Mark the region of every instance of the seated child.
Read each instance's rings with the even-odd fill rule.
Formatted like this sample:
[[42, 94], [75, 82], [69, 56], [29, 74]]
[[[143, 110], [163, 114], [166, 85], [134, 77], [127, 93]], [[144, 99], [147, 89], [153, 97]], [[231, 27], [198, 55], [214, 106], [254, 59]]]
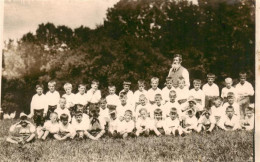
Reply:
[[132, 90], [130, 90], [131, 82], [130, 81], [124, 81], [123, 84], [123, 90], [120, 91], [119, 96], [123, 91], [124, 95], [125, 93], [127, 97], [128, 102], [127, 100], [128, 104], [133, 105], [134, 105], [134, 101], [133, 101], [134, 99], [133, 95], [134, 97], [134, 95]]
[[148, 91], [147, 94], [147, 98], [149, 102], [151, 105], [155, 104], [155, 100], [153, 99], [155, 99], [155, 95], [157, 94], [161, 94], [162, 92], [160, 88], [158, 88], [159, 82], [159, 78], [155, 77], [154, 76], [151, 80], [151, 87]]
[[178, 103], [181, 105], [187, 102], [188, 97], [190, 96], [189, 94], [189, 90], [185, 83], [185, 79], [182, 77], [181, 76], [178, 80], [178, 88], [176, 89], [177, 99]]
[[204, 92], [200, 89], [201, 85], [201, 80], [197, 79], [196, 78], [193, 82], [194, 88], [190, 90], [190, 96], [193, 96], [195, 99], [197, 104], [196, 105], [198, 109], [198, 111], [203, 111], [205, 106], [205, 96]]
[[11, 126], [9, 131], [10, 133], [11, 134], [7, 137], [6, 141], [11, 143], [18, 144], [24, 144], [32, 141], [35, 137], [35, 126], [27, 120], [27, 115], [26, 115], [23, 113], [21, 113], [20, 116], [20, 121], [17, 123]]
[[234, 109], [235, 114], [237, 115], [240, 120], [240, 113], [241, 115], [238, 103], [235, 102], [234, 93], [232, 92], [228, 92], [227, 97], [227, 104], [226, 102], [223, 106], [224, 111], [228, 106], [232, 106]]
[[44, 124], [43, 128], [38, 132], [38, 139], [40, 139], [45, 140], [48, 136], [53, 138], [55, 134], [57, 134], [59, 131], [58, 115], [56, 112], [52, 112], [50, 115], [50, 120], [47, 120]]
[[200, 117], [198, 123], [198, 132], [199, 132], [203, 130], [207, 132], [212, 132], [213, 128], [214, 130], [215, 124], [215, 120], [213, 116], [212, 116], [208, 110], [205, 110]]
[[154, 114], [154, 130], [151, 132], [154, 132], [157, 136], [164, 135], [165, 135], [165, 125], [166, 123], [163, 117], [163, 113], [161, 109], [155, 109]]
[[103, 118], [101, 118], [99, 114], [100, 112], [100, 108], [95, 106], [96, 105], [91, 105], [89, 108], [89, 118], [90, 116], [88, 129], [89, 130], [85, 131], [85, 135], [89, 138], [93, 140], [97, 140], [101, 137], [102, 137], [105, 132], [105, 124], [106, 124]]
[[60, 119], [61, 114], [67, 114], [69, 117], [69, 122], [71, 122], [71, 116], [70, 112], [66, 107], [66, 98], [62, 97], [61, 96], [59, 103], [59, 104], [57, 108], [56, 110], [55, 108], [55, 111], [58, 115], [58, 119]]
[[71, 121], [73, 122], [71, 123], [75, 123], [76, 121], [75, 113], [77, 112], [81, 112], [82, 114], [82, 116], [83, 120], [87, 120], [88, 121], [89, 120], [89, 116], [85, 113], [86, 111], [85, 109], [84, 111], [84, 106], [80, 104], [77, 104], [76, 107], [76, 109], [73, 116]]
[[147, 91], [145, 89], [145, 81], [143, 80], [139, 80], [138, 83], [138, 91], [137, 89], [134, 93], [134, 105], [136, 106], [140, 104], [139, 101], [140, 95], [142, 95], [142, 94], [146, 96], [147, 98]]
[[118, 132], [120, 121], [117, 117], [116, 112], [116, 110], [112, 110], [108, 113], [110, 114], [110, 118], [108, 126], [108, 135], [111, 137], [116, 138], [120, 136], [119, 132]]
[[219, 123], [219, 127], [224, 130], [229, 131], [240, 129], [240, 124], [239, 119], [237, 115], [235, 115], [234, 108], [235, 107], [229, 106], [226, 109], [226, 115], [224, 115], [221, 119]]
[[215, 122], [218, 127], [218, 125], [220, 120], [223, 115], [225, 115], [225, 110], [222, 105], [222, 98], [220, 97], [216, 97], [213, 102], [213, 105], [210, 110], [211, 111], [211, 115], [215, 118]]
[[108, 85], [109, 95], [106, 97], [107, 105], [111, 105], [118, 106], [120, 103], [119, 97], [120, 96], [116, 95], [116, 87], [114, 85], [110, 85], [109, 87]]
[[[152, 125], [152, 120], [148, 117], [148, 113], [146, 109], [144, 108], [143, 108], [139, 110], [140, 116], [137, 120], [136, 125], [136, 130], [137, 128], [136, 135], [137, 137], [141, 135], [145, 135], [143, 136], [148, 137], [151, 130], [157, 131], [154, 128], [153, 123]], [[160, 135], [160, 132], [156, 132], [157, 135]]]
[[166, 117], [168, 116], [172, 107], [175, 107], [177, 109], [177, 113], [181, 116], [182, 112], [181, 111], [181, 106], [176, 100], [177, 97], [176, 92], [175, 90], [171, 90], [169, 93], [169, 102], [166, 102], [164, 106], [166, 111], [166, 115], [167, 113]]
[[224, 101], [222, 102], [226, 103], [227, 101], [227, 96], [228, 92], [233, 92], [236, 99], [237, 95], [236, 97], [236, 89], [232, 86], [233, 82], [231, 78], [226, 78], [225, 81], [225, 86], [227, 87], [222, 88], [221, 94], [221, 98], [222, 97]]
[[101, 98], [101, 92], [99, 89], [98, 91], [99, 81], [95, 80], [93, 80], [91, 85], [91, 89], [87, 91], [86, 98], [87, 96], [87, 102], [90, 103], [95, 104], [99, 103], [99, 102]]
[[76, 133], [76, 132], [73, 126], [68, 122], [69, 116], [66, 114], [61, 114], [60, 118], [59, 129], [58, 133], [56, 134], [54, 134], [54, 138], [58, 140], [74, 139], [73, 138], [75, 137]]
[[172, 83], [173, 85], [172, 78], [171, 77], [167, 77], [166, 80], [166, 84], [165, 82], [166, 86], [162, 89], [162, 95], [163, 101], [164, 103], [169, 102], [170, 98], [169, 100], [169, 95], [170, 91], [175, 90], [177, 90], [173, 87]]
[[205, 108], [208, 109], [211, 107], [212, 103], [212, 102], [214, 99], [214, 98], [219, 96], [219, 87], [214, 83], [215, 79], [216, 78], [214, 74], [210, 73], [207, 75], [207, 79], [208, 83], [204, 84], [202, 88], [202, 90], [204, 93], [206, 97], [205, 98]]
[[135, 136], [134, 132], [133, 132], [135, 127], [135, 123], [132, 119], [133, 115], [132, 117], [132, 111], [130, 110], [126, 110], [124, 116], [124, 120], [120, 123], [119, 124], [119, 128], [118, 128], [120, 136], [122, 136], [123, 138], [130, 137], [128, 136], [133, 137]]
[[165, 134], [167, 135], [171, 135], [171, 134], [175, 136], [179, 135], [183, 135], [183, 130], [181, 126], [180, 125], [180, 121], [178, 117], [177, 109], [174, 107], [172, 108], [171, 109], [169, 113], [169, 117], [166, 118], [165, 123], [166, 123], [165, 130]]
[[193, 108], [191, 108], [186, 111], [187, 113], [187, 114], [184, 120], [183, 124], [184, 130], [183, 129], [184, 133], [192, 133], [190, 132], [194, 131], [198, 132], [198, 120], [195, 116], [195, 112]]
[[86, 119], [88, 118], [83, 118], [83, 113], [80, 111], [79, 111], [75, 113], [75, 120], [73, 120], [72, 125], [74, 128], [76, 132], [76, 137], [80, 138], [78, 139], [82, 139], [84, 138], [84, 134], [86, 130], [87, 131], [89, 123], [90, 122]]
[[72, 93], [72, 84], [68, 83], [67, 82], [64, 86], [64, 89], [66, 93], [61, 97], [64, 97], [66, 100], [66, 108], [70, 110], [72, 106], [73, 108], [75, 104], [75, 102], [74, 104], [75, 100], [75, 95], [76, 94]]
[[182, 107], [181, 111], [182, 109], [182, 116], [185, 116], [187, 113], [186, 114], [187, 110], [193, 109], [195, 114], [195, 118], [196, 116], [198, 120], [199, 116], [200, 118], [201, 111], [198, 111], [198, 108], [196, 106], [196, 101], [193, 96], [190, 96], [188, 99], [188, 104], [186, 104]]
[[245, 113], [246, 115], [244, 120], [242, 120], [242, 129], [248, 130], [249, 131], [254, 129], [254, 104], [251, 104], [246, 108]]
[[51, 112], [54, 112], [57, 107], [57, 106], [59, 102], [60, 96], [59, 92], [55, 90], [56, 82], [54, 81], [50, 81], [48, 84], [49, 91], [46, 94], [46, 100], [48, 107], [47, 116], [46, 114], [46, 119], [49, 119], [49, 116]]
[[129, 103], [127, 97], [126, 93], [125, 92], [121, 92], [119, 96], [121, 98], [119, 98], [121, 103], [120, 104], [117, 108], [116, 107], [118, 117], [120, 121], [122, 121], [124, 116], [125, 111], [127, 110], [131, 110], [133, 113], [134, 109], [134, 106]]
[[40, 85], [36, 85], [36, 92], [37, 92], [32, 98], [30, 111], [30, 115], [27, 117], [33, 117], [34, 122], [36, 125], [36, 127], [41, 126], [43, 126], [45, 119], [47, 113], [48, 107], [46, 103], [46, 97], [43, 93], [43, 85], [39, 84]]

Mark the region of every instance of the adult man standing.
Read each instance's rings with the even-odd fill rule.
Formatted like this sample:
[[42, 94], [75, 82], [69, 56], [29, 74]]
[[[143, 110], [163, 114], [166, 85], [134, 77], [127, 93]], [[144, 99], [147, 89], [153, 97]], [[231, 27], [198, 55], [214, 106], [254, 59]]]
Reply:
[[182, 59], [182, 55], [178, 54], [175, 54], [173, 60], [172, 68], [171, 68], [169, 72], [168, 77], [171, 77], [173, 82], [173, 85], [176, 89], [178, 86], [178, 78], [183, 77], [185, 79], [185, 83], [188, 88], [189, 88], [190, 84], [189, 77], [189, 73], [187, 69], [182, 66], [181, 65]]

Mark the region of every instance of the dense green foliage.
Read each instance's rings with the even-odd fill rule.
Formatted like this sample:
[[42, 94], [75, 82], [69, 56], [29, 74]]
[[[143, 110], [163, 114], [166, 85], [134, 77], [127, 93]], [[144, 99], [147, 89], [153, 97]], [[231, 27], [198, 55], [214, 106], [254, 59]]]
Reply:
[[89, 84], [93, 78], [100, 81], [100, 88], [103, 94], [107, 94], [106, 89], [108, 84], [112, 83], [116, 85], [118, 92], [122, 87], [122, 83], [126, 78], [134, 83], [132, 89], [136, 89], [137, 80], [144, 79], [149, 83], [150, 77], [155, 76], [160, 77], [160, 87], [163, 87], [164, 81], [171, 66], [173, 53], [181, 53], [183, 57], [183, 66], [189, 69], [191, 80], [198, 78], [205, 81], [206, 72], [214, 72], [218, 77], [216, 81], [221, 89], [225, 77], [229, 76], [235, 79], [235, 84], [240, 70], [248, 71], [248, 80], [254, 85], [254, 52], [255, 40], [254, 36], [255, 28], [255, 11], [254, 0], [235, 1], [223, 0], [199, 0], [199, 6], [183, 1], [178, 3], [162, 0], [139, 0], [135, 1], [121, 0], [112, 8], [108, 9], [107, 15], [103, 25], [99, 25], [93, 30], [83, 26], [73, 30], [65, 26], [56, 26], [52, 23], [40, 24], [35, 34], [27, 32], [18, 42], [18, 47], [14, 46], [12, 41], [6, 44], [4, 52], [4, 62], [2, 92], [2, 108], [6, 111], [20, 110], [28, 112], [31, 98], [35, 91], [35, 85], [41, 81], [47, 87], [47, 82], [52, 79], [58, 81], [57, 88], [60, 92], [64, 93], [62, 86], [66, 82], [71, 82], [76, 93], [78, 83], [84, 83]]

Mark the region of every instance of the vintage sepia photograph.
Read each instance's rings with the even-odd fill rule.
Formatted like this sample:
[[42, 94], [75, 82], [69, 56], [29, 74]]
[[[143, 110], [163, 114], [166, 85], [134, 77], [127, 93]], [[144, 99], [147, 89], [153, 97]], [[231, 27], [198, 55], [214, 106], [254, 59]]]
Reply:
[[250, 162], [257, 161], [255, 153], [255, 118], [257, 114], [256, 106], [257, 61], [257, 25], [256, 20], [257, 0], [56, 0], [0, 0], [1, 81], [0, 120], [0, 161], [181, 161], [191, 161]]

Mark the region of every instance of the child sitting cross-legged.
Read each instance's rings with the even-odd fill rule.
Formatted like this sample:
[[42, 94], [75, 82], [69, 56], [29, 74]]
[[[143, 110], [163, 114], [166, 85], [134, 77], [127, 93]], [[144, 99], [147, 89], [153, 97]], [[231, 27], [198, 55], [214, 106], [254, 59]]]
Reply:
[[17, 123], [11, 126], [9, 131], [10, 133], [11, 134], [7, 137], [6, 141], [11, 143], [18, 144], [24, 144], [32, 141], [35, 137], [35, 130], [36, 130], [34, 125], [27, 120], [27, 115], [23, 113], [21, 113], [20, 116], [20, 121]]
[[194, 131], [198, 132], [198, 120], [195, 116], [195, 112], [194, 109], [191, 108], [187, 110], [187, 112], [186, 110], [187, 114], [184, 120], [183, 125], [184, 129], [184, 133], [192, 133], [190, 132]]
[[70, 117], [66, 114], [61, 114], [60, 119], [59, 128], [59, 132], [56, 134], [54, 134], [54, 138], [58, 140], [74, 139], [73, 138], [75, 137], [76, 133], [74, 127], [68, 122], [69, 118]]
[[40, 139], [44, 140], [48, 137], [49, 137], [53, 138], [55, 134], [57, 134], [59, 130], [58, 115], [56, 112], [52, 112], [50, 115], [50, 120], [47, 120], [44, 124], [44, 125], [40, 131], [38, 133], [38, 139]]
[[76, 138], [77, 136], [79, 140], [80, 138], [80, 140], [84, 138], [84, 134], [85, 132], [88, 128], [89, 123], [88, 118], [83, 118], [83, 113], [81, 111], [77, 111], [75, 114], [75, 120], [72, 121], [72, 125], [74, 128], [76, 132]]
[[213, 128], [214, 130], [215, 124], [215, 119], [208, 110], [205, 110], [200, 117], [198, 123], [198, 132], [202, 131], [203, 130], [207, 132], [212, 132]]
[[176, 136], [179, 135], [184, 135], [183, 133], [183, 129], [180, 125], [180, 121], [178, 117], [178, 112], [176, 108], [174, 107], [172, 107], [169, 113], [169, 117], [167, 117], [165, 121], [166, 125], [165, 130], [166, 135], [171, 135], [171, 134]]
[[133, 133], [135, 126], [135, 122], [134, 124], [132, 112], [131, 110], [126, 110], [124, 115], [124, 119], [119, 125], [119, 130], [118, 128], [120, 136], [122, 136], [124, 138], [129, 137], [133, 137], [135, 136], [134, 131]]
[[154, 130], [151, 131], [157, 135], [157, 136], [164, 135], [165, 135], [165, 125], [166, 127], [165, 119], [163, 117], [163, 111], [160, 109], [158, 108], [154, 110]]
[[118, 138], [120, 135], [118, 131], [119, 127], [120, 122], [121, 123], [119, 119], [117, 118], [117, 114], [115, 109], [111, 110], [109, 112], [110, 117], [109, 119], [108, 130], [108, 134], [109, 136], [114, 138]]

